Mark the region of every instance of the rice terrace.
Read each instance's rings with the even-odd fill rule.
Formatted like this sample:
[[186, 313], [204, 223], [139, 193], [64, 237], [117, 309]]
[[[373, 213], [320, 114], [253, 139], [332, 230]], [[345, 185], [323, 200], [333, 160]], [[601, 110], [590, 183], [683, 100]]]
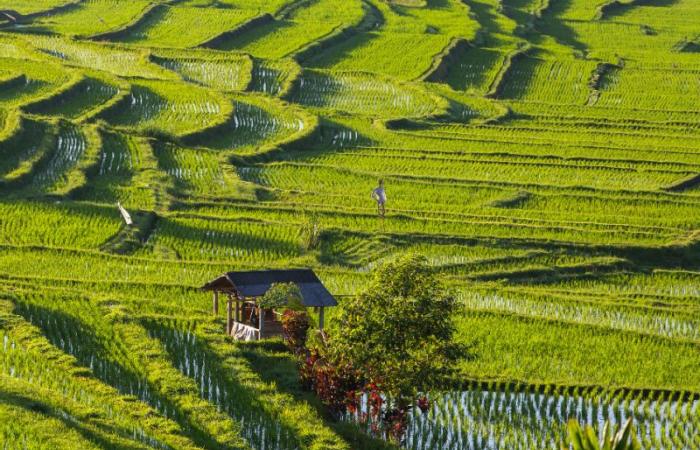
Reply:
[[66, 449], [421, 450], [595, 449], [613, 433], [605, 449], [700, 450], [700, 0], [0, 0], [0, 450]]

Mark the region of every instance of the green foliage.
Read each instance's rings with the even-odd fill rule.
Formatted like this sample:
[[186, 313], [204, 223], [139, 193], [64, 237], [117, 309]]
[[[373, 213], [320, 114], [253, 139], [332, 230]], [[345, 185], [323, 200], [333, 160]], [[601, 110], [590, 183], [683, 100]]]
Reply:
[[[693, 343], [678, 339], [669, 340], [625, 329], [615, 331], [582, 321], [553, 320], [554, 314], [541, 318], [520, 316], [509, 309], [501, 312], [492, 310], [480, 311], [470, 311], [458, 319], [457, 341], [471, 343], [470, 350], [474, 357], [460, 362], [461, 371], [470, 378], [527, 380], [536, 384], [544, 383], [548, 380], [565, 380], [571, 384], [588, 384], [620, 387], [624, 386], [642, 389], [649, 388], [678, 390], [682, 385], [697, 389], [700, 384], [700, 377], [689, 377], [686, 371], [668, 370], [669, 365], [680, 364], [688, 368], [700, 361]], [[592, 354], [585, 349], [598, 348], [597, 354]], [[576, 371], [572, 373], [570, 367], [577, 367]], [[500, 358], [491, 358], [496, 353]], [[623, 347], [627, 352], [619, 352]]]
[[[568, 424], [568, 445], [572, 446], [574, 450], [637, 450], [641, 449], [639, 443], [637, 442], [631, 418], [626, 421], [615, 434], [611, 436], [610, 423], [606, 421], [600, 441], [594, 429], [590, 426], [582, 428], [576, 420], [571, 420]], [[562, 449], [571, 448], [566, 445], [562, 445]]]
[[283, 20], [273, 21], [254, 27], [248, 32], [237, 35], [220, 43], [217, 47], [226, 50], [239, 49], [258, 57], [279, 59], [290, 55], [327, 36], [335, 30], [355, 24], [361, 20], [363, 12], [362, 2], [358, 0], [328, 0], [321, 2], [315, 2], [303, 3], [292, 9], [289, 15]]
[[401, 402], [413, 399], [418, 392], [424, 392], [441, 384], [442, 377], [449, 373], [460, 356], [452, 339], [455, 331], [453, 316], [458, 309], [455, 298], [440, 282], [428, 268], [424, 259], [417, 256], [408, 255], [386, 264], [379, 269], [367, 289], [355, 298], [346, 302], [338, 319], [338, 326], [330, 341], [330, 358], [341, 363], [348, 363], [364, 372], [367, 378], [379, 384], [389, 397]]
[[[102, 383], [94, 376], [92, 371], [81, 365], [76, 358], [67, 355], [50, 342], [61, 338], [66, 346], [76, 342], [75, 337], [79, 328], [55, 321], [46, 336], [42, 335], [41, 330], [13, 312], [14, 306], [4, 297], [0, 302], [0, 334], [2, 342], [2, 357], [0, 361], [0, 377], [3, 381], [0, 391], [0, 403], [31, 409], [35, 413], [28, 416], [35, 420], [40, 413], [45, 424], [58, 432], [57, 421], [65, 427], [78, 429], [105, 445], [137, 445], [139, 449], [145, 444], [192, 449], [196, 447], [191, 440], [180, 434], [181, 430], [174, 422], [156, 413], [154, 409], [142, 402], [134, 402], [134, 398], [121, 393], [114, 387]], [[24, 447], [40, 440], [30, 434], [8, 425], [3, 421], [1, 436], [17, 436]], [[78, 353], [78, 357], [92, 357], [96, 373], [107, 366], [93, 347], [89, 352]], [[66, 431], [66, 435], [43, 436], [50, 440], [75, 439], [75, 434]], [[46, 315], [35, 315], [34, 320], [47, 326]], [[24, 424], [33, 429], [32, 421]], [[67, 318], [58, 313], [54, 318]], [[19, 311], [26, 310], [26, 306], [19, 306]], [[40, 437], [46, 432], [37, 430]]]
[[383, 117], [422, 117], [437, 112], [441, 99], [437, 99], [416, 86], [400, 83], [394, 80], [360, 72], [346, 72], [336, 75], [330, 73], [306, 71], [296, 80], [290, 96], [295, 102], [312, 107], [349, 112], [360, 115], [367, 115]]
[[[212, 54], [201, 52], [193, 52], [184, 56], [177, 52], [160, 51], [157, 56], [152, 57], [154, 62], [170, 70], [177, 72], [185, 80], [191, 82], [226, 91], [231, 90], [243, 90], [250, 84], [253, 65], [252, 59], [246, 55], [233, 55], [225, 58], [216, 53]], [[163, 57], [159, 55], [173, 55], [172, 58]]]
[[301, 293], [298, 286], [294, 283], [273, 283], [270, 288], [261, 298], [258, 305], [264, 308], [283, 309], [289, 309], [299, 311], [304, 310]]

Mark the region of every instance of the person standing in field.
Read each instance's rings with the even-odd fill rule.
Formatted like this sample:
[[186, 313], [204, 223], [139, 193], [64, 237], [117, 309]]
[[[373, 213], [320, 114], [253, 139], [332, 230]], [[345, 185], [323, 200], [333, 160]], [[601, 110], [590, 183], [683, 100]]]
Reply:
[[379, 179], [378, 183], [378, 187], [373, 190], [371, 194], [371, 198], [377, 202], [378, 209], [378, 213], [381, 218], [384, 218], [385, 214], [385, 204], [387, 199], [386, 194], [384, 187], [384, 183], [383, 179]]

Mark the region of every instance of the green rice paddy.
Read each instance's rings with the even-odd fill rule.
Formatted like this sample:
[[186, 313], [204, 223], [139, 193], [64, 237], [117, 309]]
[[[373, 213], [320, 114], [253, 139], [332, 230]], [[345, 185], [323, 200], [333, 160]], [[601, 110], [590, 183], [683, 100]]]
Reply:
[[[470, 348], [453, 380], [429, 396], [435, 401], [427, 415], [412, 414], [404, 449], [558, 449], [569, 417], [598, 426], [632, 417], [643, 449], [700, 449], [700, 3], [695, 0], [437, 0], [415, 1], [363, 0], [0, 0], [0, 449], [383, 449], [396, 447], [364, 433], [355, 416], [332, 422], [316, 399], [299, 386], [292, 357], [277, 340], [235, 344], [223, 334], [224, 317], [211, 315], [211, 299], [196, 288], [227, 270], [312, 267], [340, 302], [363, 289], [375, 266], [411, 251], [426, 256], [433, 270], [454, 288], [463, 308], [455, 318], [459, 340]], [[369, 192], [384, 178], [388, 197], [386, 218], [379, 219]], [[306, 249], [299, 231], [312, 220], [322, 231], [318, 247]], [[130, 210], [135, 226], [124, 226], [116, 202]], [[335, 313], [326, 315], [333, 334]]]

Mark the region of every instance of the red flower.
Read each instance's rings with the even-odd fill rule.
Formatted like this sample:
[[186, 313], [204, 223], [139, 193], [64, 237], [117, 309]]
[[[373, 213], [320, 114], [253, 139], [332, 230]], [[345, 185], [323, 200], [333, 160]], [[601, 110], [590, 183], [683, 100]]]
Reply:
[[418, 408], [425, 414], [428, 410], [430, 406], [430, 402], [427, 396], [422, 396], [418, 399], [417, 404]]

